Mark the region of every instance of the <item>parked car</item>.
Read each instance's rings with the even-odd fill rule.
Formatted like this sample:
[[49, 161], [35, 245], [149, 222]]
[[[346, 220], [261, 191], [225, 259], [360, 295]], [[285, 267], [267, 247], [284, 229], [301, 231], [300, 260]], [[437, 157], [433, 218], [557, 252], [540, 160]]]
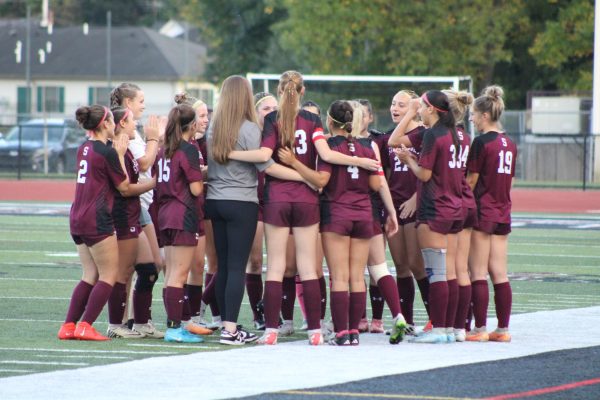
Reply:
[[[86, 139], [86, 133], [74, 120], [54, 119], [33, 119], [15, 126], [5, 135], [0, 140], [0, 169], [17, 171], [19, 163], [19, 137], [20, 139], [20, 166], [22, 171], [44, 171], [44, 158], [46, 151], [48, 156], [48, 171], [57, 173], [76, 172], [76, 150]], [[44, 147], [44, 131], [47, 127], [47, 150]]]

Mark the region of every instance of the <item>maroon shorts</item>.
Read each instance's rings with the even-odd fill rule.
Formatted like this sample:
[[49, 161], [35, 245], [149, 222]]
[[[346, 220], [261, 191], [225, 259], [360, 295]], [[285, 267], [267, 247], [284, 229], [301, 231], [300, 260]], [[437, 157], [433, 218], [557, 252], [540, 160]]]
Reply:
[[397, 218], [399, 226], [403, 226], [411, 223], [415, 223], [416, 221], [416, 210], [413, 214], [413, 215], [407, 218], [401, 218], [400, 215], [400, 211], [396, 211], [398, 212]]
[[474, 227], [475, 230], [479, 231], [493, 235], [508, 235], [511, 231], [511, 223], [501, 223], [486, 221], [477, 221], [477, 223]]
[[375, 224], [370, 221], [362, 221], [340, 220], [335, 220], [321, 225], [320, 230], [322, 233], [327, 232], [332, 232], [340, 235], [358, 239], [369, 239], [374, 236], [373, 227]]
[[117, 240], [123, 240], [134, 239], [138, 238], [141, 232], [141, 226], [139, 224], [129, 227], [118, 227], [116, 228]]
[[114, 233], [110, 234], [92, 235], [77, 235], [71, 234], [72, 238], [77, 246], [78, 245], [85, 244], [87, 247], [91, 247], [105, 239], [113, 235]]
[[463, 220], [417, 220], [416, 225], [417, 228], [420, 224], [424, 224], [428, 225], [431, 231], [446, 235], [449, 234], [456, 234], [463, 230]]
[[463, 207], [463, 217], [464, 215], [463, 229], [465, 229], [474, 228], [477, 224], [477, 211], [476, 207], [470, 208]]
[[382, 225], [379, 221], [375, 220], [373, 220], [372, 225], [372, 236], [376, 236], [382, 234], [383, 234], [384, 230]]
[[199, 234], [175, 229], [165, 229], [160, 231], [160, 243], [164, 246], [196, 246], [199, 238]]
[[318, 204], [305, 203], [297, 202], [293, 203], [287, 202], [274, 202], [272, 203], [265, 204], [263, 212], [263, 222], [272, 225], [282, 227], [305, 227], [313, 225], [320, 221], [320, 210]]

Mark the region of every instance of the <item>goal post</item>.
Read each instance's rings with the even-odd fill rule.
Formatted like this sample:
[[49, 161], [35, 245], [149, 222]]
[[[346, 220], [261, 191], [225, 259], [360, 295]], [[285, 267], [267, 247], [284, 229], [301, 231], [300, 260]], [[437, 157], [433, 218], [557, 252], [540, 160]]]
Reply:
[[[373, 105], [374, 122], [372, 126], [382, 131], [393, 127], [389, 111], [392, 98], [400, 89], [412, 90], [419, 93], [434, 89], [440, 90], [450, 88], [472, 92], [473, 88], [473, 82], [470, 76], [386, 76], [364, 75], [303, 75], [304, 83], [306, 88], [303, 101], [310, 100], [320, 105], [323, 113], [332, 101], [340, 99], [368, 99]], [[280, 74], [248, 73], [247, 77], [251, 84], [254, 92], [269, 92], [276, 95]]]

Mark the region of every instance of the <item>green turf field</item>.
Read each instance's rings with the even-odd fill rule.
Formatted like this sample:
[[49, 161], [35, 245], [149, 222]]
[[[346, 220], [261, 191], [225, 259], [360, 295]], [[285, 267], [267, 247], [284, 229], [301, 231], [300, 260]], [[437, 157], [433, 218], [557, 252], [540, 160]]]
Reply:
[[[114, 340], [103, 343], [68, 341], [61, 342], [56, 337], [56, 333], [65, 315], [71, 292], [80, 277], [80, 270], [74, 244], [69, 235], [67, 217], [15, 216], [0, 215], [0, 377], [120, 362], [151, 357], [231, 349], [216, 343], [216, 337], [209, 337], [206, 342], [199, 345], [167, 344], [161, 341], [146, 339], [135, 341]], [[514, 295], [513, 313], [519, 313], [600, 305], [600, 230], [550, 229], [515, 228], [510, 236], [509, 265]], [[153, 318], [157, 326], [164, 329], [165, 315], [160, 294], [161, 280], [155, 289]], [[250, 327], [251, 313], [246, 299], [242, 308], [241, 323]], [[415, 314], [418, 323], [425, 323], [425, 312], [417, 294]], [[107, 318], [104, 312], [95, 324], [99, 331], [105, 331]], [[303, 332], [279, 341], [305, 339]], [[301, 323], [301, 312], [296, 308], [296, 327]], [[386, 308], [385, 319], [389, 327], [391, 318]], [[492, 299], [490, 315], [494, 312]]]

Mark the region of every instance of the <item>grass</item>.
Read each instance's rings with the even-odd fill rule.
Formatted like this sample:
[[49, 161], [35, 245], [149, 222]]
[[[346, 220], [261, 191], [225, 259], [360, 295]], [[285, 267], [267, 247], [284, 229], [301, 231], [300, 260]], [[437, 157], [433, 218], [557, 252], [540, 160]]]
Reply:
[[[81, 276], [78, 259], [68, 231], [68, 217], [22, 216], [2, 215], [0, 219], [0, 357], [0, 377], [114, 363], [139, 359], [197, 352], [231, 350], [216, 343], [216, 337], [210, 337], [200, 345], [181, 345], [146, 339], [138, 341], [114, 340], [102, 343], [70, 341], [62, 342], [56, 339], [56, 333], [64, 318], [72, 290]], [[600, 231], [595, 230], [515, 228], [510, 236], [509, 265], [514, 296], [513, 313], [519, 313], [600, 305]], [[162, 278], [155, 287], [153, 317], [159, 328], [164, 328], [165, 315], [161, 296]], [[251, 312], [245, 297], [239, 322], [247, 326], [251, 325]], [[415, 315], [418, 324], [424, 324], [426, 315], [417, 295]], [[107, 317], [104, 311], [94, 326], [105, 332]], [[280, 341], [305, 339], [305, 333], [301, 332]], [[297, 306], [295, 326], [300, 326], [301, 314]], [[391, 317], [386, 307], [386, 325], [390, 326]], [[495, 314], [491, 303], [490, 315]]]

